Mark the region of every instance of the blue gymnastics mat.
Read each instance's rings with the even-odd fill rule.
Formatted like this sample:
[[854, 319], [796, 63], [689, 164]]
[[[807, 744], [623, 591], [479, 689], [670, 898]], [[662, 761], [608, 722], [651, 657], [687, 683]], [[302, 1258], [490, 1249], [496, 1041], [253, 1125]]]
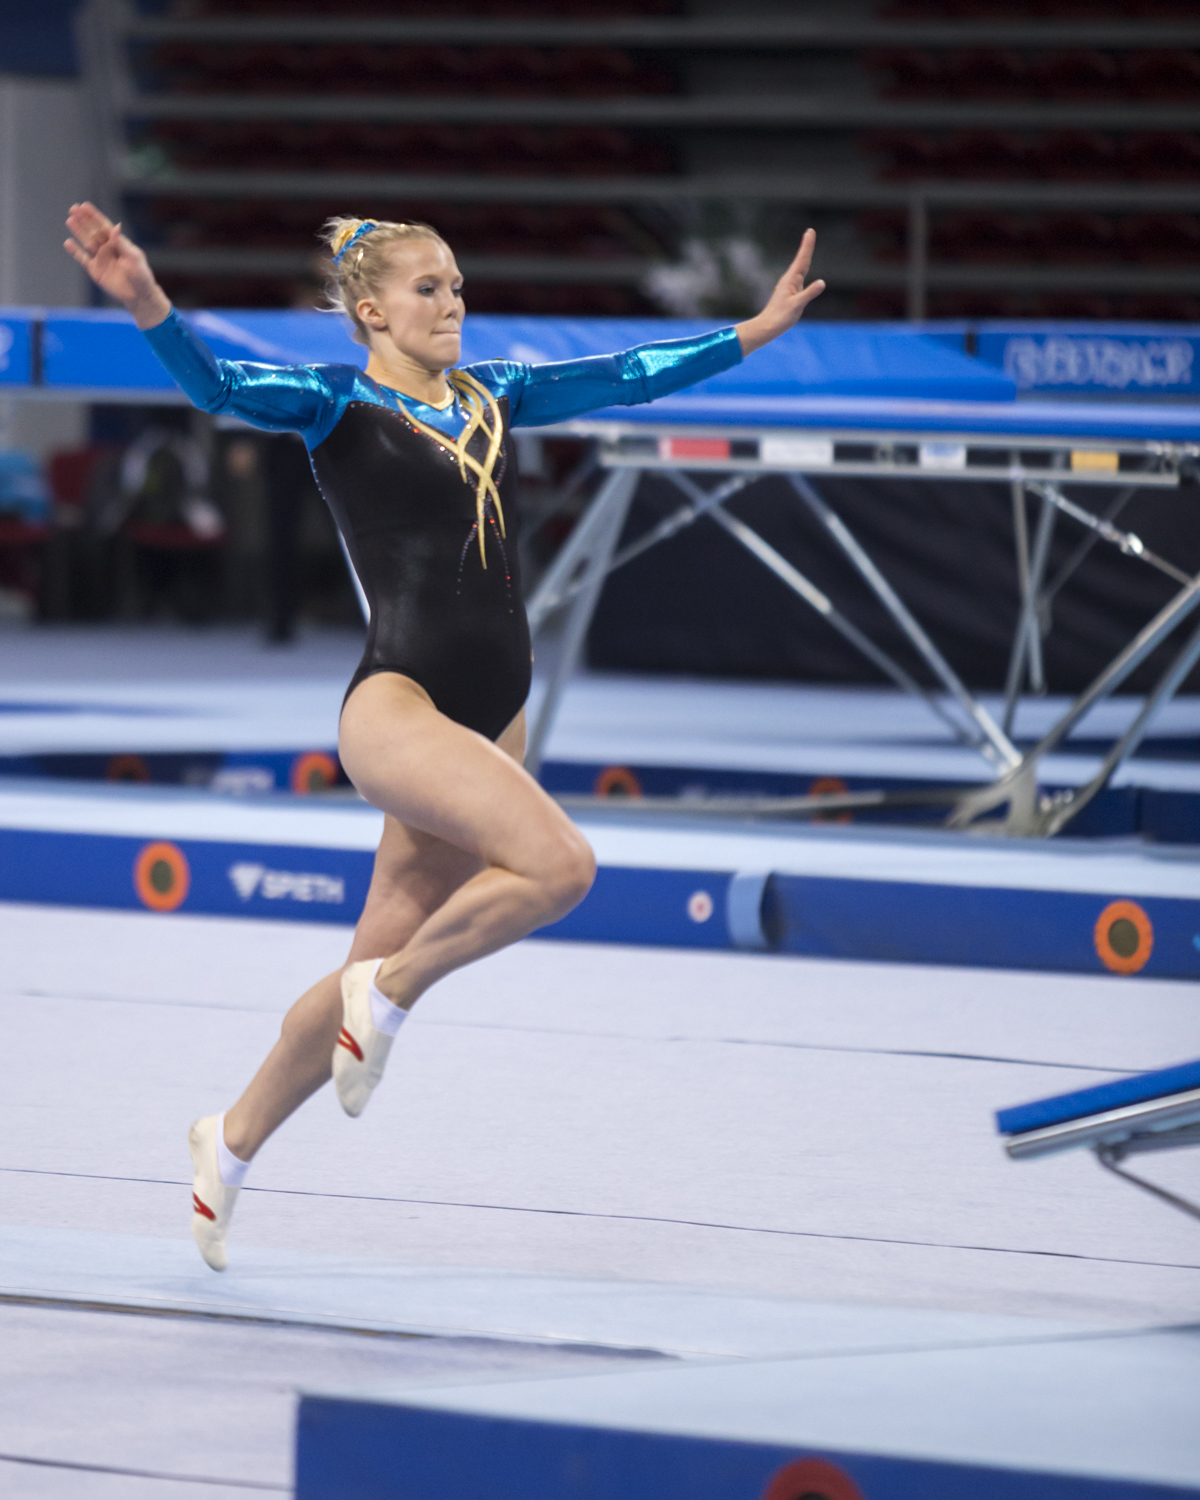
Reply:
[[565, 1380], [538, 1380], [419, 1393], [391, 1388], [307, 1395], [301, 1401], [297, 1433], [296, 1500], [435, 1500], [478, 1495], [493, 1500], [816, 1500], [1167, 1500], [1200, 1493], [1200, 1333], [1155, 1330], [1114, 1336], [1087, 1334], [966, 1348], [816, 1354], [800, 1359], [687, 1363]]
[[[600, 865], [595, 885], [580, 907], [542, 933], [560, 939], [762, 951], [809, 956], [1170, 978], [1200, 978], [1200, 907], [1193, 864], [1119, 841], [971, 838], [949, 832], [739, 823], [680, 825], [618, 812], [579, 816]], [[382, 817], [362, 802], [285, 797], [233, 797], [169, 788], [12, 781], [0, 788], [0, 900], [159, 912], [353, 923], [363, 907]], [[1137, 935], [1132, 951], [1112, 936], [1122, 924]]]
[[[696, 389], [772, 397], [800, 389], [827, 395], [1002, 401], [1015, 399], [1016, 385], [1004, 372], [905, 325], [807, 324], [792, 331], [749, 360]], [[143, 391], [148, 395], [178, 395], [174, 384], [126, 313], [115, 310], [0, 310], [0, 326], [7, 327], [12, 342], [0, 385], [58, 390]], [[541, 318], [483, 314], [470, 316], [464, 326], [463, 365], [494, 358], [541, 363], [612, 353], [643, 343], [690, 336], [728, 325], [728, 320]], [[365, 365], [367, 351], [353, 342], [340, 318], [317, 312], [222, 310], [190, 313], [186, 317], [219, 357], [279, 364], [326, 362]]]

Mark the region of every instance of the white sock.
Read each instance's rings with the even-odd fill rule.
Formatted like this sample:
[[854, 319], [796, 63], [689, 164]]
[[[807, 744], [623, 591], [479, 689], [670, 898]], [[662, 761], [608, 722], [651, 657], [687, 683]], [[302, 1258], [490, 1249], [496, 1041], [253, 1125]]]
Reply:
[[[396, 1035], [407, 1016], [408, 1012], [390, 1001], [377, 987], [373, 977], [369, 987], [369, 998], [373, 1027], [382, 1033], [392, 1036]], [[384, 960], [380, 960], [376, 967], [376, 975]]]
[[218, 1116], [217, 1127], [217, 1152], [219, 1174], [223, 1185], [241, 1188], [251, 1163], [235, 1157], [225, 1143], [224, 1134], [225, 1113]]

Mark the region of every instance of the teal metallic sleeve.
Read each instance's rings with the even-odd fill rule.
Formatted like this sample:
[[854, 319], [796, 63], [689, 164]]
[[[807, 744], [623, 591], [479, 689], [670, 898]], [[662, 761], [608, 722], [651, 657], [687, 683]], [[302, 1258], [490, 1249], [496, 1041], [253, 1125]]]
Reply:
[[[273, 432], [296, 431], [312, 450], [328, 437], [352, 399], [393, 407], [394, 398], [352, 365], [279, 366], [218, 359], [174, 309], [165, 321], [144, 334], [158, 358], [194, 405], [207, 412], [233, 415], [255, 427]], [[728, 328], [693, 337], [643, 345], [620, 353], [538, 365], [496, 360], [469, 366], [469, 371], [497, 395], [508, 397], [511, 425], [547, 425], [607, 407], [645, 403], [697, 383], [740, 362], [742, 354], [735, 328]], [[408, 401], [430, 424], [457, 432], [464, 419], [457, 405], [445, 412]]]
[[620, 353], [538, 365], [496, 361], [471, 366], [468, 371], [498, 395], [508, 395], [511, 426], [548, 425], [610, 406], [644, 404], [702, 381], [739, 363], [743, 357], [736, 330], [731, 327], [698, 336], [643, 345]]
[[277, 366], [217, 359], [174, 309], [165, 321], [144, 332], [157, 357], [194, 405], [207, 412], [231, 414], [253, 426], [272, 432], [294, 431], [301, 434], [310, 448], [327, 436], [342, 410], [328, 376], [341, 367]]

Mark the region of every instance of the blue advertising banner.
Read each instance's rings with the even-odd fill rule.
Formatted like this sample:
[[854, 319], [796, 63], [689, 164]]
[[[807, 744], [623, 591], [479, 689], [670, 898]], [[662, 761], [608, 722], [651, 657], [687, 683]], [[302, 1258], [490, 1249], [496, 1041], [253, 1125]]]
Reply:
[[977, 335], [977, 358], [1003, 371], [1014, 383], [1019, 394], [1070, 394], [1152, 398], [1200, 398], [1200, 329], [1190, 325], [1071, 324], [1047, 325], [981, 323]]

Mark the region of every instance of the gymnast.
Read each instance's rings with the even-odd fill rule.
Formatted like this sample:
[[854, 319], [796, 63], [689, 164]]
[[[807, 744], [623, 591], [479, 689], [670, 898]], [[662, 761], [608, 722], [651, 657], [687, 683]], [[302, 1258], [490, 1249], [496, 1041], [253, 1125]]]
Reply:
[[344, 1111], [357, 1117], [381, 1077], [393, 1039], [417, 999], [443, 976], [566, 915], [588, 892], [596, 870], [591, 848], [562, 810], [523, 768], [524, 706], [531, 680], [530, 638], [521, 592], [515, 535], [517, 478], [510, 426], [551, 424], [607, 406], [648, 402], [721, 372], [792, 327], [825, 283], [805, 284], [816, 240], [810, 229], [761, 313], [733, 327], [604, 356], [537, 365], [494, 360], [459, 369], [464, 283], [449, 245], [427, 224], [336, 218], [324, 230], [332, 261], [328, 297], [369, 352], [365, 372], [350, 363], [285, 367], [218, 360], [172, 308], [139, 247], [86, 201], [70, 208], [66, 248], [103, 292], [126, 307], [161, 361], [194, 405], [210, 413], [229, 413], [264, 431], [300, 433], [369, 605], [366, 647], [342, 705], [338, 753], [351, 782], [385, 817], [368, 894], [344, 968], [316, 982], [288, 1011], [278, 1040], [241, 1097], [226, 1113], [199, 1119], [188, 1134], [194, 1172], [192, 1230], [203, 1258], [215, 1270], [225, 1269], [227, 1227], [249, 1164], [264, 1141], [331, 1076]]

